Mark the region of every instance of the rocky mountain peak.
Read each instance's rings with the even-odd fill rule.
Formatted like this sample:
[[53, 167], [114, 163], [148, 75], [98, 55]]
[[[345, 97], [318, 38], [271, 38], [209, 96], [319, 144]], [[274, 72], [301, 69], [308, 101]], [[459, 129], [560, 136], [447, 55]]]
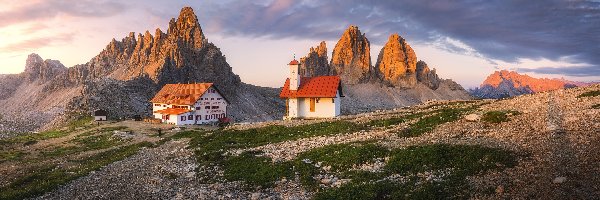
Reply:
[[29, 67], [34, 66], [34, 64], [43, 62], [43, 59], [37, 54], [33, 53], [29, 55], [28, 56], [26, 60], [26, 64], [25, 68], [26, 72], [29, 68]]
[[202, 47], [205, 42], [205, 38], [200, 25], [198, 21], [197, 17], [191, 7], [185, 7], [181, 9], [179, 16], [176, 21], [174, 18], [169, 22], [168, 35], [174, 39], [181, 45], [189, 45], [193, 48], [198, 49]]
[[574, 82], [562, 79], [535, 78], [525, 74], [520, 74], [514, 71], [502, 70], [500, 71], [496, 71], [488, 76], [484, 81], [479, 88], [474, 89], [470, 91], [473, 95], [482, 98], [501, 98], [533, 93], [542, 92], [552, 90], [575, 87], [579, 85]]
[[323, 41], [316, 47], [311, 47], [308, 55], [300, 59], [300, 75], [305, 77], [309, 77], [329, 75], [331, 70], [328, 62], [327, 49], [325, 41]]
[[412, 76], [416, 71], [417, 58], [415, 53], [406, 40], [396, 33], [391, 35], [379, 54], [375, 67], [376, 68], [380, 79], [384, 82], [395, 86], [408, 87], [412, 87], [416, 84], [417, 80], [415, 76]]
[[27, 80], [32, 81], [38, 80], [45, 81], [50, 80], [60, 74], [67, 70], [67, 69], [60, 61], [47, 59], [48, 60], [44, 60], [37, 54], [33, 53], [28, 56], [26, 62], [25, 69], [24, 73]]
[[342, 76], [342, 80], [347, 84], [356, 84], [368, 80], [373, 72], [371, 65], [370, 48], [370, 43], [366, 36], [360, 32], [357, 26], [351, 25], [342, 35], [335, 47], [332, 54], [331, 66], [333, 73]]
[[427, 64], [423, 61], [418, 61], [416, 64], [416, 77], [417, 81], [422, 83], [429, 87], [430, 88], [435, 90], [439, 87], [441, 80], [436, 73], [436, 69], [430, 69]]

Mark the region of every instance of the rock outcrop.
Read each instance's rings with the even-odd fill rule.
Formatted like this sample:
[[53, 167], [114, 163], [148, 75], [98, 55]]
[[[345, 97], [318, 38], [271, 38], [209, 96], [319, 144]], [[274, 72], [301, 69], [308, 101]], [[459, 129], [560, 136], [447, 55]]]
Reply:
[[441, 81], [437, 74], [435, 69], [431, 70], [429, 68], [427, 64], [423, 61], [418, 61], [416, 65], [416, 80], [434, 90], [436, 90], [439, 86]]
[[380, 79], [380, 80], [389, 85], [410, 88], [415, 87], [417, 80], [416, 74], [417, 65], [417, 58], [415, 53], [408, 43], [401, 37], [397, 34], [392, 34], [389, 38], [387, 42], [379, 53], [375, 68]]
[[524, 94], [528, 94], [553, 90], [576, 87], [586, 85], [585, 83], [580, 83], [561, 79], [535, 78], [524, 74], [522, 75], [513, 71], [501, 70], [502, 71], [497, 71], [487, 77], [479, 88], [471, 89], [470, 93], [474, 96], [481, 98], [503, 98], [516, 96]]
[[67, 69], [60, 61], [47, 59], [48, 60], [43, 60], [39, 55], [35, 54], [30, 54], [27, 59], [26, 62], [24, 74], [26, 79], [31, 82], [38, 80], [42, 82], [48, 81], [65, 72]]
[[332, 74], [340, 75], [344, 84], [353, 84], [362, 83], [368, 81], [374, 72], [372, 65], [371, 67], [370, 46], [369, 41], [365, 35], [361, 33], [357, 26], [352, 25], [344, 32], [333, 50], [331, 63], [330, 65], [333, 71]]
[[300, 75], [306, 77], [323, 76], [331, 74], [331, 71], [327, 54], [327, 49], [325, 41], [323, 41], [316, 47], [311, 47], [308, 55], [300, 59]]

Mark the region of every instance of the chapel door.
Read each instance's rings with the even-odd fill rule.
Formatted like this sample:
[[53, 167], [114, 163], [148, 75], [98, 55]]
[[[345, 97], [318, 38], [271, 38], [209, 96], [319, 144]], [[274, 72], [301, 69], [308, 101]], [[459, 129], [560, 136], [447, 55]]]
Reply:
[[316, 99], [314, 98], [310, 98], [310, 112], [315, 112], [315, 103]]

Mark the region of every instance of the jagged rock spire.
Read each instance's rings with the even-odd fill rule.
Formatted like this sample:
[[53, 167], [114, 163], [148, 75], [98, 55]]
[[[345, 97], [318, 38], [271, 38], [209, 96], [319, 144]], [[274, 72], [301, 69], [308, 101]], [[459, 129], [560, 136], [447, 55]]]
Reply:
[[300, 75], [304, 77], [310, 77], [319, 76], [330, 75], [331, 71], [328, 60], [326, 42], [322, 41], [317, 47], [311, 47], [308, 55], [300, 59]]
[[363, 82], [369, 78], [373, 71], [371, 66], [370, 47], [369, 41], [365, 35], [361, 33], [357, 26], [351, 25], [342, 35], [335, 47], [333, 51], [331, 63], [330, 65], [334, 74], [342, 76], [342, 81], [347, 84], [354, 84]]

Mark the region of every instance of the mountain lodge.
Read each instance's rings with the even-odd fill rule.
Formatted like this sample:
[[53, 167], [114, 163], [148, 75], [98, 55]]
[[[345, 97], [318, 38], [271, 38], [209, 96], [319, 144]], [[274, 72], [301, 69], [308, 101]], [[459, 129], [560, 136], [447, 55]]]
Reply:
[[153, 105], [153, 109], [154, 117], [165, 123], [177, 125], [183, 125], [204, 124], [216, 122], [220, 119], [227, 117], [227, 107], [230, 103], [225, 98], [212, 83], [197, 83], [195, 84], [167, 84], [150, 100]]
[[290, 68], [290, 76], [286, 81], [280, 94], [280, 98], [286, 99], [286, 112], [283, 119], [304, 118], [332, 118], [340, 115], [341, 99], [343, 96], [340, 76], [328, 76], [306, 77], [302, 77], [298, 74], [300, 63], [294, 59], [288, 65]]

